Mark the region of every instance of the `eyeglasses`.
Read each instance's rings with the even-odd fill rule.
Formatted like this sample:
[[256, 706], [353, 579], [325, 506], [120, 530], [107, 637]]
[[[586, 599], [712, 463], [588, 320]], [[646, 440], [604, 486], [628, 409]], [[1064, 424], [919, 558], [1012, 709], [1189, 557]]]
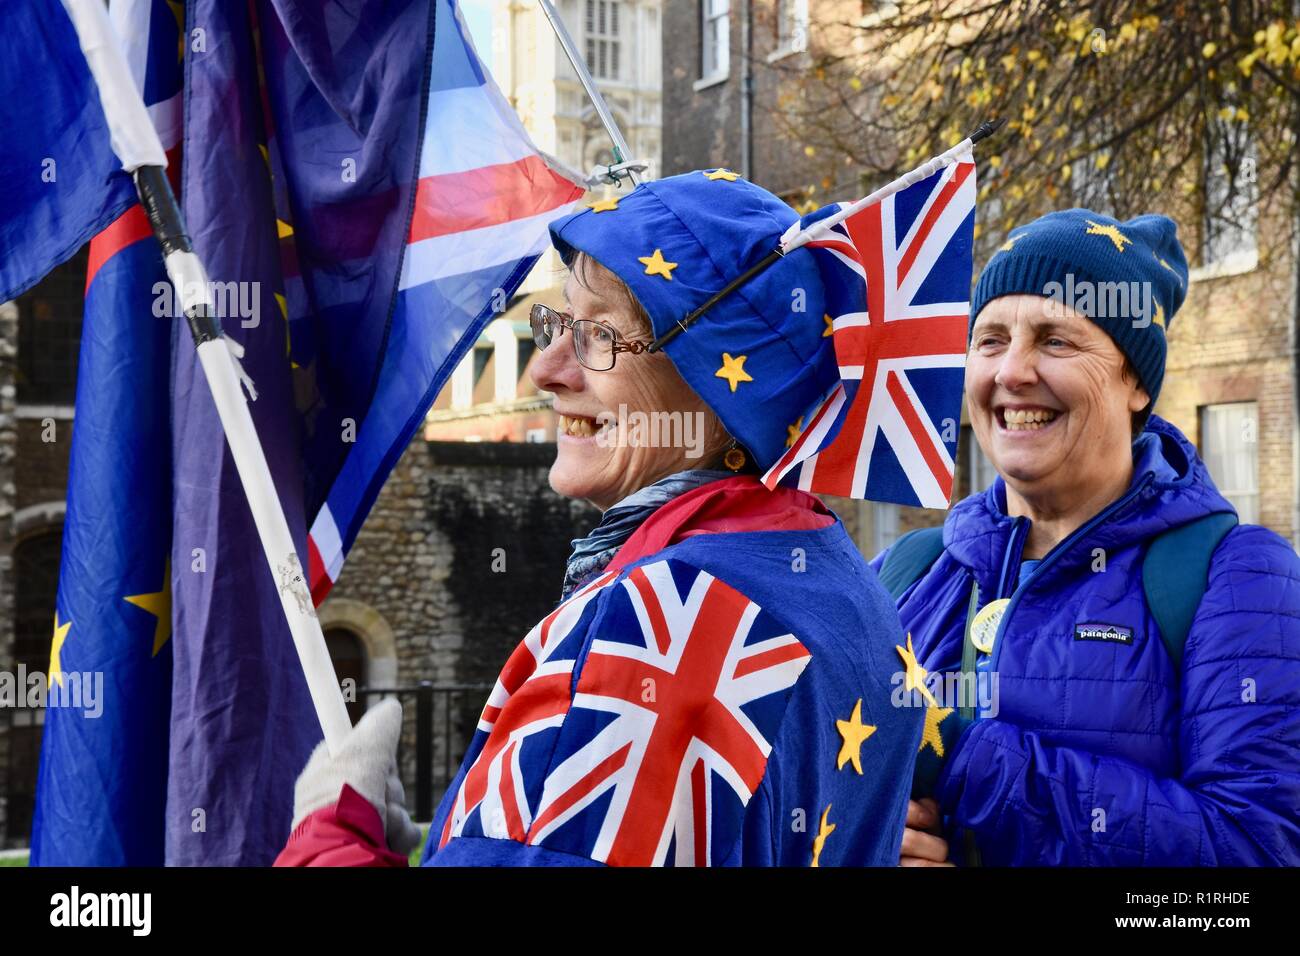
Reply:
[[640, 354], [648, 349], [650, 342], [624, 340], [614, 328], [599, 321], [587, 319], [575, 319], [570, 315], [557, 312], [540, 302], [531, 307], [530, 322], [534, 341], [539, 350], [544, 350], [567, 329], [571, 329], [575, 357], [584, 368], [595, 371], [611, 370], [614, 366], [616, 355], [621, 352]]

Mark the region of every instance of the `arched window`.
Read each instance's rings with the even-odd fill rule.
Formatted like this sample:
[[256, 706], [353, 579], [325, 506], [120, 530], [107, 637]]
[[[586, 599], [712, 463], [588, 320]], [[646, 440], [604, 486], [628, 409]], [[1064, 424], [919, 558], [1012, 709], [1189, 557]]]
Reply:
[[[367, 677], [366, 656], [362, 642], [353, 631], [343, 628], [330, 628], [324, 631], [327, 646], [337, 677], [340, 683], [350, 679], [354, 682], [353, 686], [358, 689], [365, 686]], [[366, 700], [358, 695], [355, 700], [349, 701], [347, 707], [351, 721], [355, 725], [366, 709]]]

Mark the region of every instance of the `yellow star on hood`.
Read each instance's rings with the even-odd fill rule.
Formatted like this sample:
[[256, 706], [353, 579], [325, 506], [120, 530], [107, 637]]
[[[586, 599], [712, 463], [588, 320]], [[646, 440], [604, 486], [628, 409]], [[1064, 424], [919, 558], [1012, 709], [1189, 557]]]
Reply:
[[825, 328], [822, 334], [822, 337], [832, 337], [834, 332], [833, 325], [833, 318], [828, 314], [824, 315]]
[[801, 416], [796, 422], [791, 425], [787, 426], [788, 436], [786, 442], [786, 447], [792, 447], [795, 442], [798, 438], [803, 426], [803, 417]]
[[588, 204], [588, 208], [595, 213], [599, 213], [605, 211], [612, 211], [617, 209], [619, 200], [617, 197], [610, 197]]
[[811, 867], [819, 867], [819, 861], [821, 853], [827, 839], [835, 829], [837, 825], [828, 823], [828, 815], [832, 805], [828, 804], [821, 816], [819, 830], [814, 839]]
[[742, 355], [734, 358], [728, 353], [722, 353], [723, 366], [715, 372], [715, 377], [725, 378], [729, 383], [731, 392], [735, 392], [739, 382], [752, 382], [753, 378], [744, 370], [743, 365], [748, 356]]
[[638, 261], [646, 266], [645, 275], [661, 275], [667, 280], [672, 281], [671, 271], [677, 267], [678, 263], [665, 261], [661, 250], [656, 248], [651, 256], [638, 257]]
[[940, 727], [942, 722], [953, 713], [953, 709], [949, 708], [929, 707], [926, 711], [922, 738], [918, 749], [918, 753], [922, 752], [927, 745], [931, 747], [939, 758], [944, 757], [944, 750]]
[[705, 173], [706, 178], [714, 181], [723, 180], [729, 182], [735, 182], [740, 175], [724, 168], [720, 168], [712, 172]]
[[1163, 329], [1166, 328], [1165, 314], [1162, 305], [1158, 302], [1154, 303], [1155, 309], [1152, 321]]
[[859, 697], [848, 720], [836, 720], [836, 725], [843, 742], [837, 758], [837, 769], [843, 769], [846, 763], [851, 763], [859, 775], [863, 774], [860, 757], [861, 744], [870, 737], [877, 729], [874, 725], [866, 725], [861, 722], [861, 711], [862, 701]]
[[1109, 239], [1115, 246], [1118, 252], [1124, 252], [1125, 243], [1132, 244], [1132, 240], [1119, 231], [1118, 227], [1108, 224], [1104, 225], [1096, 223], [1090, 220], [1085, 220], [1088, 224], [1085, 234], [1102, 236]]
[[171, 631], [170, 559], [166, 559], [164, 567], [163, 578], [160, 591], [129, 596], [123, 599], [158, 618], [155, 627], [152, 653], [155, 657], [169, 638]]
[[1009, 237], [1007, 241], [999, 247], [999, 252], [1006, 252], [1011, 250], [1014, 246], [1016, 242], [1023, 238], [1024, 234]]
[[931, 706], [937, 706], [937, 702], [925, 684], [927, 672], [917, 661], [913, 648], [912, 637], [909, 632], [907, 636], [907, 647], [895, 646], [905, 665], [905, 691], [919, 690]]
[[56, 609], [49, 669], [49, 683], [56, 682], [62, 685], [63, 677], [61, 666], [61, 650], [73, 622], [68, 622], [60, 625]]

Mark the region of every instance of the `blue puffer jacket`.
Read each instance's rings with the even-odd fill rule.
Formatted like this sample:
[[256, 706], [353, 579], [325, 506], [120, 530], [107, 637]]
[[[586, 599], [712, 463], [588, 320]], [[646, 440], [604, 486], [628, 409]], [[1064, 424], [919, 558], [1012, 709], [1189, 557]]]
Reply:
[[[1213, 555], [1207, 589], [1188, 633], [1181, 674], [1175, 669], [1146, 604], [1141, 583], [1141, 559], [1154, 536], [1209, 513], [1230, 510], [1190, 443], [1176, 428], [1154, 416], [1134, 447], [1135, 476], [1128, 492], [1056, 546], [1019, 588], [1015, 584], [1030, 521], [1006, 516], [1003, 480], [955, 505], [944, 526], [945, 553], [899, 600], [900, 617], [922, 663], [930, 671], [959, 670], [972, 575], [980, 584], [981, 602], [1010, 597], [990, 661], [1000, 680], [997, 718], [976, 719], [949, 748], [936, 788], [954, 860], [963, 859], [964, 828], [973, 833], [984, 865], [1150, 865], [1154, 866], [1300, 864], [1300, 558], [1282, 538], [1261, 526], [1237, 525]], [[1075, 639], [1075, 625], [1101, 623], [1132, 629], [1132, 644]], [[1104, 571], [1093, 571], [1097, 555], [1104, 553]]]

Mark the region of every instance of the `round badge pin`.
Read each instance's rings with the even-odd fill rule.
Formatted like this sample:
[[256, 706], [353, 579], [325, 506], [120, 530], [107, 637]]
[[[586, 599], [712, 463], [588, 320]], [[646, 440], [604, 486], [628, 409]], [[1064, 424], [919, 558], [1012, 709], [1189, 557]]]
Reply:
[[1010, 601], [1009, 597], [990, 602], [979, 610], [972, 621], [971, 630], [971, 641], [980, 652], [987, 654], [991, 654], [1000, 622]]

